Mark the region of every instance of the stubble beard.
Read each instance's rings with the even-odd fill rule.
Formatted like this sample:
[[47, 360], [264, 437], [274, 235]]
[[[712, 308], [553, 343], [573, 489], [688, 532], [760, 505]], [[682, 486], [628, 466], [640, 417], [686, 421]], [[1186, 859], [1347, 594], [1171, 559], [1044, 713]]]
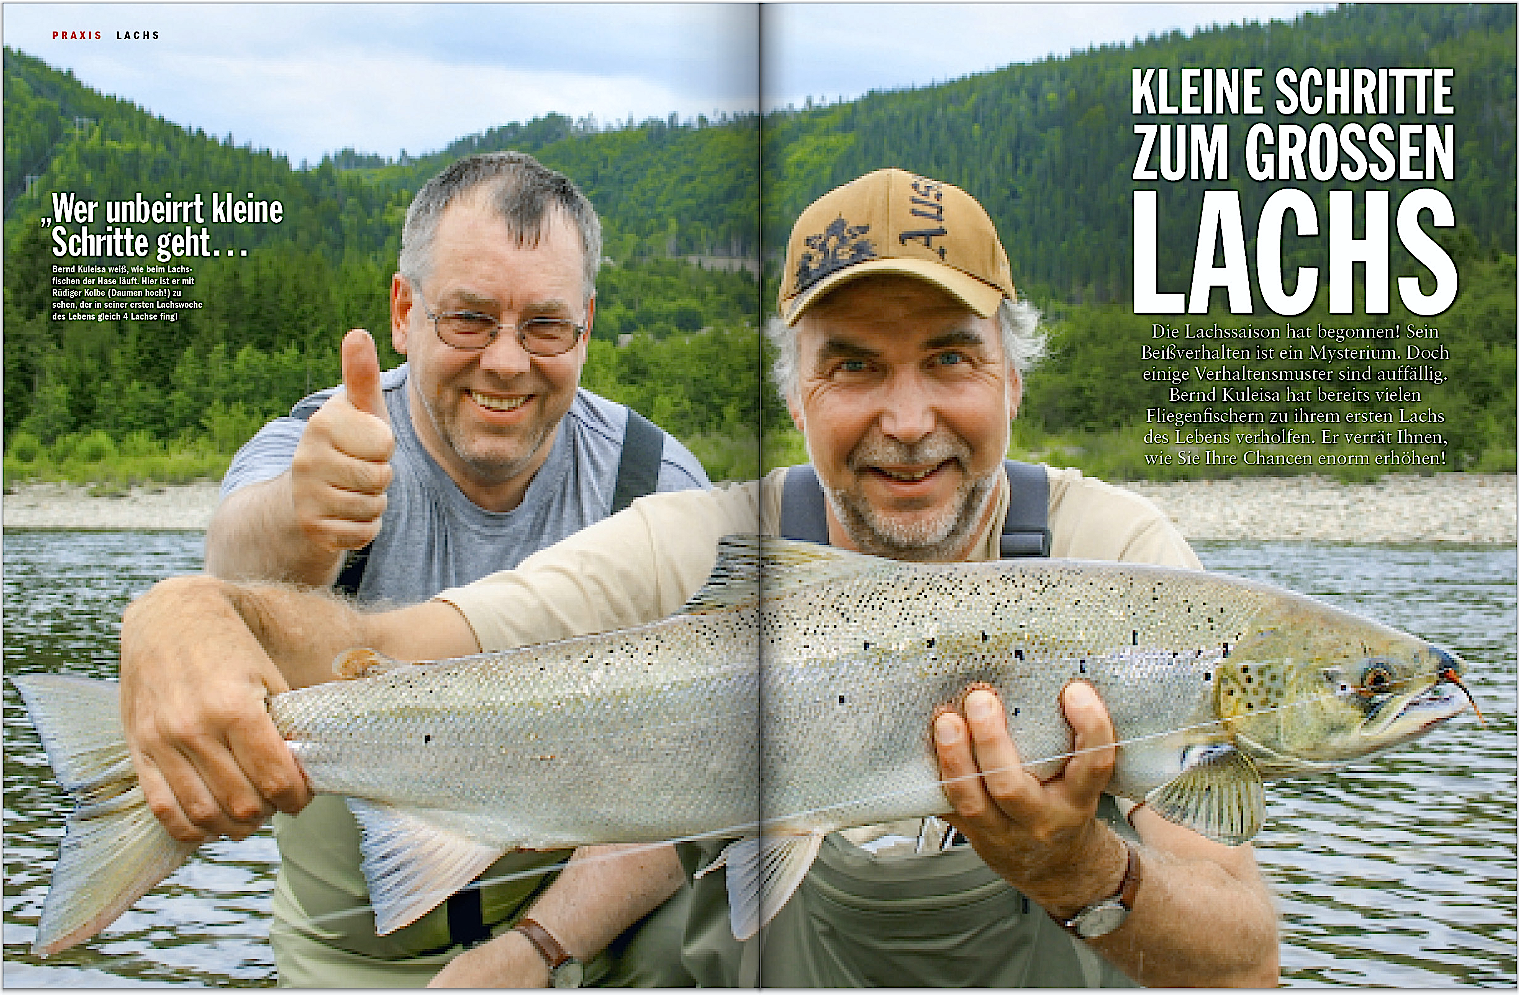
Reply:
[[539, 426], [522, 455], [506, 457], [475, 451], [469, 444], [456, 422], [444, 417], [439, 405], [423, 391], [419, 391], [424, 408], [439, 440], [470, 472], [478, 482], [485, 484], [502, 484], [524, 473], [548, 439], [550, 429], [557, 429], [558, 425]]
[[996, 473], [977, 478], [969, 474], [971, 451], [969, 445], [953, 435], [938, 434], [908, 445], [877, 435], [863, 441], [849, 456], [847, 464], [857, 480], [874, 465], [934, 465], [952, 459], [959, 463], [963, 475], [951, 501], [935, 514], [905, 520], [880, 512], [870, 504], [858, 487], [824, 488], [831, 510], [859, 551], [905, 561], [949, 561], [964, 557], [995, 493]]

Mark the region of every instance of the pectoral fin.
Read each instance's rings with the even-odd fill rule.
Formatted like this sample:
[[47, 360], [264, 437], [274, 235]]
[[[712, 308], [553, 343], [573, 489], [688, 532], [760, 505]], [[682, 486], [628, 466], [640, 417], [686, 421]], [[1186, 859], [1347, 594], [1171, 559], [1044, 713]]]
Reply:
[[374, 910], [377, 934], [384, 935], [412, 923], [475, 879], [505, 851], [501, 847], [483, 843], [443, 827], [417, 813], [354, 798], [345, 799], [362, 829], [362, 866]]
[[1246, 842], [1258, 833], [1264, 821], [1264, 792], [1260, 774], [1249, 758], [1231, 746], [1209, 746], [1189, 757], [1181, 774], [1173, 780], [1151, 791], [1145, 800], [1156, 812], [1171, 822], [1188, 827], [1211, 839], [1233, 846]]
[[780, 835], [740, 839], [727, 846], [716, 860], [695, 874], [698, 878], [721, 867], [725, 868], [731, 928], [736, 939], [743, 942], [754, 936], [762, 926], [769, 923], [795, 892], [818, 854], [824, 834], [811, 833], [803, 835]]

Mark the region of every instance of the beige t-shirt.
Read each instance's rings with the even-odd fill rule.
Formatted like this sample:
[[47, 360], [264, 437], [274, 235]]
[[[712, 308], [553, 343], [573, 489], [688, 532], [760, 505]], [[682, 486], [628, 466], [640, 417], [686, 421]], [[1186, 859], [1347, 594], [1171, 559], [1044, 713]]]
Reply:
[[[671, 615], [705, 582], [715, 562], [718, 539], [727, 534], [778, 533], [785, 469], [775, 470], [762, 480], [709, 490], [660, 493], [635, 501], [631, 507], [525, 559], [517, 568], [435, 596], [457, 607], [471, 626], [485, 652], [644, 624]], [[1146, 498], [1067, 469], [1048, 469], [1053, 557], [1138, 562], [1198, 569], [1202, 566], [1172, 523]], [[994, 512], [968, 560], [995, 560], [1008, 499], [1006, 478], [1000, 478]]]

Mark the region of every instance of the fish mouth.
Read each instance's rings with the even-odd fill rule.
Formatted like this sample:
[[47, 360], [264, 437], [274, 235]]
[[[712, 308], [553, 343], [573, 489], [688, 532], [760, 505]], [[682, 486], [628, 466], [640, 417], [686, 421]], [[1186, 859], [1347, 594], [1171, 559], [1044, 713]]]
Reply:
[[1481, 718], [1481, 713], [1469, 689], [1454, 675], [1448, 677], [1442, 672], [1436, 679], [1419, 691], [1409, 696], [1395, 709], [1378, 709], [1387, 713], [1375, 726], [1368, 725], [1364, 732], [1367, 737], [1393, 745], [1421, 736], [1432, 727], [1453, 717], [1470, 708]]

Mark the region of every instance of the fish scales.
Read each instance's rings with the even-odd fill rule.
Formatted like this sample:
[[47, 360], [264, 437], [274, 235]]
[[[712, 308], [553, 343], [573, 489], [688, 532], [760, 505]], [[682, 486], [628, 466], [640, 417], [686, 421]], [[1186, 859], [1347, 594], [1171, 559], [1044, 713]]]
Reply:
[[[811, 588], [765, 600], [764, 753], [766, 819], [777, 830], [824, 829], [946, 811], [924, 717], [960, 698], [969, 683], [993, 686], [1008, 704], [1009, 729], [1024, 761], [1044, 759], [1033, 771], [1046, 776], [1056, 771], [1071, 747], [1070, 731], [1058, 710], [1058, 692], [1071, 679], [1089, 679], [1104, 697], [1123, 738], [1142, 737], [1211, 720], [1212, 674], [1228, 644], [1238, 644], [1264, 600], [1250, 588], [1224, 588], [1207, 575], [1173, 571], [1161, 577], [1136, 577], [1127, 567], [1057, 564], [935, 566], [879, 561], [828, 591]], [[1114, 789], [1138, 798], [1176, 772], [1145, 766], [1144, 750], [1134, 749], [1131, 764], [1120, 757]], [[846, 775], [832, 776], [838, 756], [859, 756]]]
[[[1103, 696], [1120, 743], [1108, 792], [1144, 802], [1167, 818], [1227, 844], [1248, 840], [1265, 818], [1261, 778], [1316, 773], [1410, 740], [1474, 704], [1460, 679], [1462, 661], [1446, 650], [1291, 592], [1207, 573], [1135, 565], [1049, 560], [946, 565], [901, 563], [785, 540], [728, 537], [708, 582], [679, 615], [643, 627], [414, 667], [355, 650], [337, 661], [347, 680], [273, 696], [268, 709], [317, 791], [346, 795], [364, 830], [364, 869], [381, 934], [402, 927], [472, 880], [506, 849], [740, 836], [711, 868], [726, 867], [734, 935], [743, 939], [776, 911], [799, 882], [827, 830], [948, 811], [929, 737], [932, 714], [979, 684], [999, 691], [1018, 752], [1037, 775], [1058, 770], [1073, 742], [1057, 701], [1067, 681], [1088, 679]], [[183, 861], [192, 848], [174, 842], [147, 810], [122, 737], [115, 684], [54, 675], [13, 676], [63, 785], [76, 799], [34, 945], [45, 955], [92, 936]]]
[[342, 682], [299, 690], [273, 699], [271, 713], [317, 791], [362, 797], [392, 805], [453, 809], [498, 817], [492, 841], [502, 846], [549, 847], [585, 842], [589, 831], [603, 841], [642, 842], [668, 839], [689, 831], [691, 809], [702, 810], [709, 830], [751, 826], [756, 822], [757, 611], [750, 609], [668, 620], [622, 633], [618, 639], [591, 637], [435, 665], [402, 667], [368, 680], [365, 693], [355, 697]]

